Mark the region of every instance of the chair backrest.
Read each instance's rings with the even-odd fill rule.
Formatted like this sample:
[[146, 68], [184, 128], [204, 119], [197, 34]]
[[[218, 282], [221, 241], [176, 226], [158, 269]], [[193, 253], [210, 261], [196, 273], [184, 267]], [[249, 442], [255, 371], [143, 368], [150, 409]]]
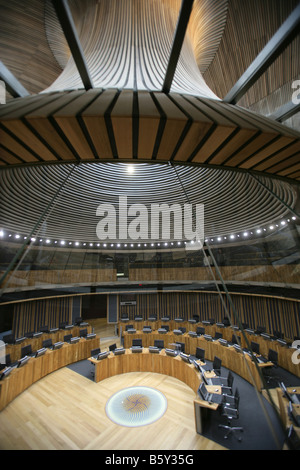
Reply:
[[221, 366], [222, 362], [220, 358], [216, 356], [214, 358], [213, 365], [213, 369], [217, 375], [220, 375], [221, 373]]
[[171, 330], [170, 329], [170, 326], [168, 325], [161, 325], [161, 328], [163, 328], [167, 331]]
[[278, 352], [274, 350], [270, 349], [269, 348], [268, 356], [268, 360], [272, 362], [276, 365], [277, 365], [278, 361]]
[[125, 331], [129, 330], [127, 329], [132, 329], [133, 327], [133, 325], [126, 325], [126, 327]]
[[239, 408], [240, 396], [239, 391], [240, 390], [236, 389], [235, 393], [234, 397], [235, 395], [235, 405], [238, 410]]
[[230, 341], [234, 344], [239, 344], [239, 345], [241, 344], [241, 340], [240, 336], [236, 336], [234, 333], [232, 336], [232, 341]]
[[181, 332], [182, 330], [183, 335], [186, 331], [186, 328], [184, 327], [180, 327], [178, 328]]
[[109, 349], [110, 351], [114, 351], [115, 350], [117, 346], [116, 347], [116, 343], [115, 343], [111, 345], [110, 344]]
[[174, 343], [180, 346], [180, 351], [184, 353], [185, 351], [185, 343], [181, 342], [176, 342]]
[[51, 347], [52, 345], [52, 340], [50, 337], [49, 339], [43, 340], [42, 345], [42, 347]]
[[231, 372], [230, 370], [228, 373], [227, 382], [229, 387], [231, 388], [233, 383], [234, 377], [232, 373]]
[[197, 327], [196, 331], [197, 335], [204, 335], [205, 333], [205, 328], [203, 327]]
[[205, 358], [205, 350], [199, 347], [196, 347], [196, 358], [201, 359], [199, 360], [204, 360]]
[[239, 417], [239, 410], [237, 408], [233, 408], [226, 406], [223, 408], [223, 412], [228, 418], [233, 419], [238, 419]]
[[9, 353], [7, 354], [6, 355], [5, 363], [7, 367], [11, 365], [12, 363], [11, 359], [11, 355]]
[[29, 345], [23, 346], [21, 349], [21, 358], [25, 357], [27, 355], [32, 353], [32, 348], [30, 343]]
[[100, 348], [94, 348], [96, 349], [92, 349], [91, 352], [91, 356], [95, 356], [99, 354], [101, 352]]

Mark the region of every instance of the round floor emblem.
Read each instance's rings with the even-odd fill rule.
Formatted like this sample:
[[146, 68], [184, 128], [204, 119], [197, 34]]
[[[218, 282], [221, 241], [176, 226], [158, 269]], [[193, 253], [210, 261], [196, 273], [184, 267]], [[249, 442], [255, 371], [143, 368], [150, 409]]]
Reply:
[[106, 414], [115, 423], [123, 426], [134, 427], [147, 425], [152, 423], [162, 417], [167, 408], [167, 401], [165, 396], [157, 390], [149, 387], [138, 386], [123, 389], [114, 394], [107, 402], [106, 407]]

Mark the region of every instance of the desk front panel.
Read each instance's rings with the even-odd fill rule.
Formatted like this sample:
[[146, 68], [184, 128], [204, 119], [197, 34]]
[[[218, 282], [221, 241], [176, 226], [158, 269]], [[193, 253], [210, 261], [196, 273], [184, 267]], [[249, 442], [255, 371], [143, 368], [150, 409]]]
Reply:
[[43, 377], [52, 372], [70, 364], [90, 357], [92, 349], [99, 347], [100, 341], [96, 336], [95, 338], [86, 340], [82, 338], [78, 343], [72, 344], [64, 343], [61, 349], [53, 350], [48, 349], [44, 355], [36, 358], [32, 357], [23, 367], [13, 369], [11, 373], [0, 382], [0, 410], [2, 410], [8, 403], [34, 383]]

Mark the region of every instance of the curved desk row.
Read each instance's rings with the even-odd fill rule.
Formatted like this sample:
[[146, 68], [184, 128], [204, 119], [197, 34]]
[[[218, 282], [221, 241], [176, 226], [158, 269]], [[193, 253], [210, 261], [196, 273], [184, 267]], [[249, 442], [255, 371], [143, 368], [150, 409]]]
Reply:
[[30, 357], [27, 363], [22, 367], [17, 367], [12, 370], [9, 375], [0, 381], [0, 411], [4, 408], [16, 397], [38, 380], [50, 373], [70, 364], [90, 357], [92, 349], [98, 348], [100, 343], [99, 336], [91, 339], [80, 339], [78, 343], [70, 344], [64, 343], [60, 349], [55, 350], [47, 349], [44, 355], [37, 357]]
[[[252, 384], [254, 382], [258, 390], [261, 391], [263, 384], [261, 380], [261, 376], [257, 369], [255, 364], [248, 355], [236, 352], [235, 348], [231, 346], [225, 347], [221, 345], [218, 341], [208, 341], [201, 337], [193, 338], [186, 333], [182, 335], [177, 335], [171, 332], [165, 334], [161, 334], [156, 331], [155, 332], [147, 333], [138, 332], [134, 333], [124, 333], [124, 347], [129, 349], [132, 345], [132, 339], [142, 339], [142, 345], [146, 348], [154, 344], [155, 340], [164, 340], [164, 346], [172, 348], [172, 345], [177, 342], [181, 342], [185, 344], [185, 353], [195, 355], [196, 353], [196, 348], [199, 347], [205, 351], [205, 359], [212, 361], [216, 355], [222, 360], [222, 365], [236, 373]], [[259, 368], [270, 366], [272, 366], [271, 362], [258, 364]]]
[[56, 342], [64, 341], [64, 336], [71, 334], [74, 337], [80, 336], [80, 330], [87, 329], [87, 333], [91, 333], [92, 329], [93, 328], [89, 325], [85, 326], [75, 326], [69, 329], [60, 329], [52, 333], [42, 333], [40, 337], [26, 338], [18, 344], [6, 344], [6, 354], [10, 354], [11, 361], [13, 362], [18, 361], [21, 357], [21, 350], [23, 346], [31, 345], [33, 351], [40, 349], [44, 340], [51, 339], [53, 344]]
[[[186, 328], [186, 332], [192, 331], [196, 333], [197, 327], [201, 327], [205, 329], [205, 334], [210, 335], [214, 338], [216, 333], [221, 333], [224, 340], [231, 342], [232, 340], [232, 336], [235, 335], [240, 338], [240, 343], [242, 348], [247, 348], [248, 346], [246, 341], [241, 331], [234, 330], [232, 327], [220, 327], [215, 324], [213, 325], [206, 325], [202, 323], [192, 323], [186, 322], [178, 323], [173, 320], [167, 323], [159, 321], [155, 322], [151, 322], [147, 321], [143, 322], [128, 322], [138, 331], [142, 331], [144, 326], [150, 326], [154, 332], [163, 325], [168, 324], [171, 332], [175, 329], [182, 327]], [[266, 339], [262, 336], [258, 334], [251, 334], [246, 331], [244, 333], [250, 345], [252, 341], [259, 344], [260, 354], [267, 358], [270, 349], [276, 351], [278, 354], [278, 365], [287, 370], [298, 377], [300, 377], [300, 365], [296, 363], [292, 359], [295, 349], [281, 344], [275, 340], [270, 339]], [[126, 323], [120, 323], [120, 328], [122, 328], [122, 332], [126, 332]], [[182, 336], [186, 337], [186, 333]], [[179, 338], [177, 341], [181, 341]]]
[[150, 353], [147, 347], [140, 353], [134, 353], [129, 349], [125, 349], [125, 353], [120, 355], [109, 354], [107, 358], [100, 360], [89, 358], [90, 362], [95, 365], [95, 370], [94, 381], [98, 382], [115, 375], [132, 372], [152, 372], [159, 373], [174, 377], [184, 382], [197, 393], [200, 381], [201, 381], [200, 374], [194, 365], [185, 363], [179, 356], [174, 357], [168, 356], [164, 350], [160, 351], [159, 354]]
[[[300, 440], [300, 404], [290, 403], [288, 399], [280, 388], [276, 388], [278, 401], [281, 419], [284, 427], [288, 429], [292, 424], [294, 428], [299, 440]], [[300, 395], [300, 387], [288, 387], [287, 392], [291, 395], [296, 394]], [[290, 412], [289, 409], [289, 402], [290, 404]]]
[[[167, 355], [164, 349], [157, 353], [151, 353], [148, 348], [143, 347], [142, 352], [134, 353], [129, 349], [125, 349], [124, 354], [116, 355], [112, 352], [104, 359], [98, 360], [94, 358], [89, 358], [89, 360], [95, 367], [95, 371], [94, 378], [95, 382], [99, 382], [109, 377], [125, 373], [134, 372], [149, 372], [158, 373], [174, 377], [188, 385], [196, 394], [193, 402], [194, 408], [196, 431], [201, 434], [204, 420], [207, 418], [207, 413], [216, 411], [219, 405], [202, 400], [197, 393], [200, 384], [202, 379], [198, 370], [194, 365], [187, 363], [181, 359], [179, 355], [173, 357]], [[205, 386], [209, 392], [218, 393], [222, 393], [221, 386]]]

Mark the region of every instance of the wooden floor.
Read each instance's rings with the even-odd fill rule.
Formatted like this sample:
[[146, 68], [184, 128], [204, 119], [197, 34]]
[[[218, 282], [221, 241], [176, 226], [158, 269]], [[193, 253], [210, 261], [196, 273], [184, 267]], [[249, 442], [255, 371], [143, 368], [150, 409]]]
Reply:
[[[63, 368], [47, 376], [33, 385], [10, 403], [0, 414], [0, 450], [217, 450], [226, 449], [197, 434], [195, 428], [193, 403], [194, 393], [190, 388], [177, 379], [160, 374], [134, 372], [113, 377], [97, 383], [68, 368]], [[162, 392], [167, 397], [168, 405], [166, 413], [155, 423], [143, 427], [129, 428], [117, 425], [108, 418], [105, 412], [105, 404], [112, 395], [122, 388], [139, 385], [150, 386]], [[116, 342], [119, 346], [119, 339], [114, 334], [114, 327], [108, 326], [101, 321], [91, 322], [95, 332], [100, 335], [101, 350], [107, 349], [108, 345]]]

